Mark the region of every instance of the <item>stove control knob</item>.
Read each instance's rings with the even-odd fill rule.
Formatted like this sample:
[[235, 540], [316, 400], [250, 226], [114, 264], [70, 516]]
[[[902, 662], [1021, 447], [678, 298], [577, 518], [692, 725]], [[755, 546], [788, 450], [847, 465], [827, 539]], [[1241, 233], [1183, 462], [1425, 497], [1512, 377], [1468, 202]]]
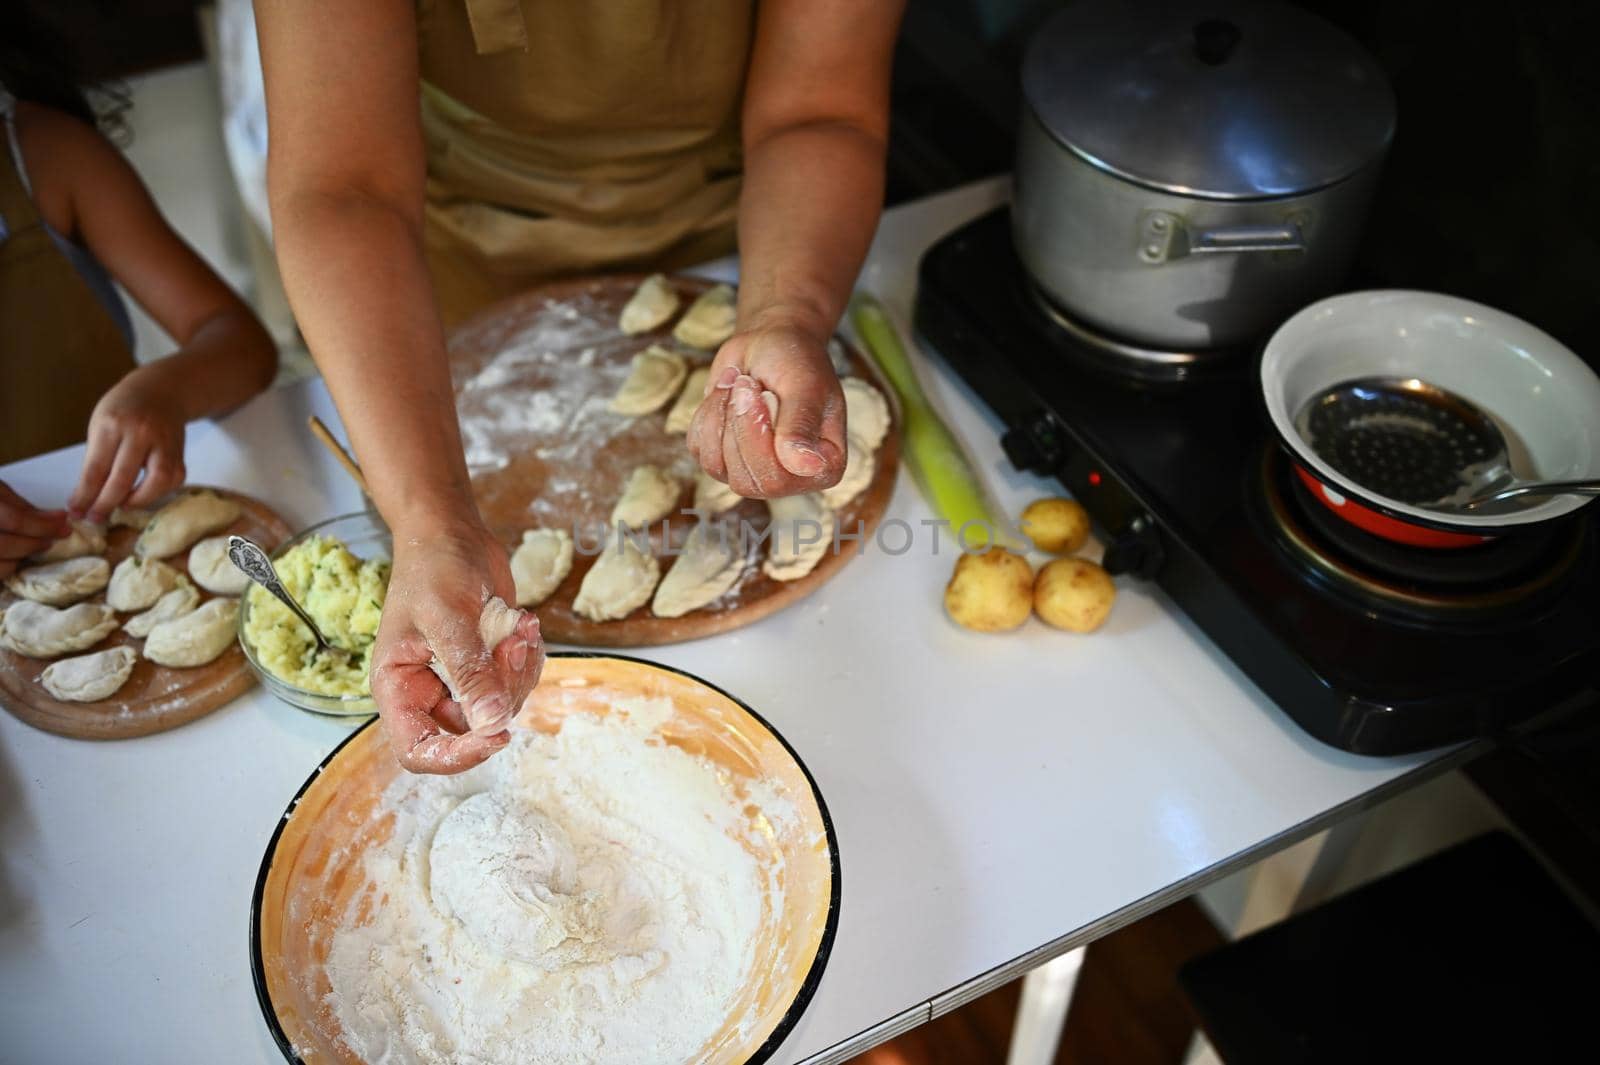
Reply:
[[1009, 429], [1001, 435], [1001, 445], [1010, 462], [1019, 471], [1052, 476], [1062, 463], [1065, 451], [1065, 440], [1054, 417], [1047, 412], [1040, 412], [1018, 427]]
[[1144, 579], [1153, 579], [1159, 571], [1164, 560], [1164, 550], [1160, 533], [1152, 520], [1146, 515], [1141, 515], [1107, 544], [1102, 561], [1103, 568], [1112, 575], [1127, 574]]

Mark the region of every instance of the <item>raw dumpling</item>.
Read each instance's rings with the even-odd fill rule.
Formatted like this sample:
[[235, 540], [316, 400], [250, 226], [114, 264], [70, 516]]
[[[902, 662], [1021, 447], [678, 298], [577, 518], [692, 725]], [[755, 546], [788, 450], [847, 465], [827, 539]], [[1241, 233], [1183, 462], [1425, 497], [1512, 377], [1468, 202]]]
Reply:
[[236, 639], [236, 624], [239, 607], [238, 599], [212, 599], [197, 609], [175, 619], [156, 624], [145, 639], [143, 654], [146, 658], [161, 665], [183, 668], [205, 665], [220, 656]]
[[90, 647], [118, 627], [115, 612], [102, 603], [82, 603], [63, 610], [29, 600], [22, 600], [12, 604], [0, 617], [0, 645], [21, 654], [36, 658], [49, 658]]
[[124, 612], [141, 611], [150, 607], [167, 592], [175, 587], [179, 577], [178, 571], [166, 563], [155, 559], [143, 559], [136, 556], [127, 556], [112, 571], [106, 595], [106, 603], [116, 610]]
[[726, 484], [717, 480], [701, 469], [696, 474], [693, 509], [709, 516], [719, 514], [739, 504], [743, 499]]
[[680, 342], [691, 347], [709, 351], [714, 350], [734, 334], [736, 326], [736, 299], [734, 290], [729, 285], [719, 284], [704, 293], [694, 302], [675, 328], [673, 335]]
[[681, 494], [681, 484], [657, 466], [647, 464], [637, 467], [631, 472], [620, 497], [611, 512], [610, 521], [612, 526], [620, 525], [630, 528], [641, 528], [670, 514], [675, 507]]
[[233, 564], [228, 555], [228, 536], [222, 535], [203, 539], [191, 548], [188, 556], [187, 567], [190, 577], [201, 587], [214, 594], [233, 596], [241, 595], [249, 585], [249, 578]]
[[116, 507], [109, 518], [109, 525], [113, 527], [124, 527], [142, 530], [147, 526], [152, 516], [150, 512], [146, 510], [134, 508]]
[[710, 372], [710, 366], [701, 366], [694, 369], [689, 375], [674, 404], [667, 415], [665, 427], [668, 433], [686, 433], [699, 406], [704, 398], [706, 386]]
[[151, 518], [135, 544], [134, 553], [141, 557], [163, 559], [183, 551], [202, 537], [227, 527], [237, 519], [242, 509], [237, 503], [208, 490], [199, 490], [186, 493], [164, 507]]
[[849, 433], [847, 443], [847, 460], [844, 472], [839, 483], [820, 492], [824, 504], [834, 511], [838, 511], [855, 499], [871, 482], [876, 469], [875, 452], [853, 433]]
[[586, 574], [573, 604], [574, 612], [596, 622], [624, 618], [650, 599], [660, 575], [659, 562], [651, 555], [646, 553], [627, 535], [615, 535]]
[[890, 423], [889, 407], [885, 398], [877, 388], [859, 377], [846, 377], [840, 383], [844, 394], [846, 409], [846, 430], [849, 435], [856, 437], [872, 451], [876, 451], [887, 434]]
[[634, 335], [649, 332], [664, 324], [677, 310], [680, 302], [679, 297], [664, 275], [657, 273], [645, 279], [624, 307], [620, 316], [619, 325], [623, 334]]
[[141, 638], [146, 637], [155, 626], [163, 622], [175, 619], [193, 611], [199, 605], [199, 593], [185, 577], [178, 575], [176, 587], [161, 596], [149, 609], [129, 619], [123, 626], [125, 632], [132, 636]]
[[729, 590], [739, 579], [745, 568], [744, 553], [739, 550], [737, 533], [727, 526], [700, 522], [690, 532], [681, 551], [656, 590], [652, 604], [652, 612], [659, 617], [675, 618], [708, 605]]
[[73, 531], [67, 537], [54, 541], [48, 548], [29, 557], [29, 561], [42, 563], [60, 561], [90, 555], [103, 554], [106, 548], [106, 536], [103, 528], [89, 523], [76, 521], [71, 523]]
[[63, 659], [48, 666], [39, 677], [42, 685], [54, 698], [65, 701], [94, 702], [109, 698], [126, 683], [138, 658], [137, 652], [131, 647], [122, 645], [86, 655]]
[[681, 355], [659, 346], [652, 346], [634, 357], [629, 375], [610, 403], [611, 410], [616, 413], [630, 415], [644, 415], [658, 410], [676, 395], [687, 375], [687, 363]]
[[106, 586], [110, 578], [111, 567], [103, 557], [85, 556], [21, 569], [6, 580], [6, 588], [17, 596], [53, 606], [64, 606], [96, 593]]
[[556, 529], [525, 530], [521, 543], [511, 556], [510, 565], [515, 584], [517, 606], [532, 607], [544, 601], [560, 584], [571, 570], [574, 550], [571, 536], [566, 530]]
[[[479, 632], [484, 647], [492, 654], [495, 648], [513, 632], [524, 613], [509, 606], [497, 595], [486, 601], [480, 613]], [[455, 680], [446, 664], [435, 656], [429, 663], [430, 668], [445, 684], [452, 698], [458, 702], [463, 701]], [[474, 720], [470, 715], [476, 709], [475, 705], [467, 710], [469, 727], [476, 729], [489, 725], [499, 724], [504, 720]], [[514, 713], [520, 707], [512, 707], [509, 712]]]
[[822, 502], [819, 493], [806, 493], [799, 495], [769, 500], [770, 528], [770, 546], [763, 572], [776, 581], [792, 581], [808, 575], [828, 551], [832, 543], [834, 513]]

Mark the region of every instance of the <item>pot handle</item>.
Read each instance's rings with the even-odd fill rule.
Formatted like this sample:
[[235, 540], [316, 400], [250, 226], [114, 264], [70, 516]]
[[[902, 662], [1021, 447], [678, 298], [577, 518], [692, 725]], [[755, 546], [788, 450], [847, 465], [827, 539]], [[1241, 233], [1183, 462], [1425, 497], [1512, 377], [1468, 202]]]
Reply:
[[1139, 257], [1147, 263], [1160, 263], [1187, 255], [1289, 251], [1305, 251], [1304, 233], [1299, 220], [1289, 220], [1279, 224], [1224, 226], [1190, 231], [1181, 217], [1166, 211], [1147, 211], [1142, 227]]

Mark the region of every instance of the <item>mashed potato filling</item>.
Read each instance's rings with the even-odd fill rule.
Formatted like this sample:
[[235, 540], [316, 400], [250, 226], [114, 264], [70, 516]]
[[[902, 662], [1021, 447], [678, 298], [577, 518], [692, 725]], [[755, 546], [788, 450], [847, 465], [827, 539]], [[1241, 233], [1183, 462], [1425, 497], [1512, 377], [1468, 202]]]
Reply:
[[351, 652], [350, 656], [317, 655], [316, 640], [297, 617], [262, 588], [253, 584], [248, 593], [250, 610], [244, 634], [260, 663], [275, 676], [305, 690], [330, 696], [369, 694], [368, 671], [392, 564], [386, 560], [364, 560], [351, 553], [343, 543], [331, 537], [312, 536], [273, 562], [285, 587], [332, 643]]

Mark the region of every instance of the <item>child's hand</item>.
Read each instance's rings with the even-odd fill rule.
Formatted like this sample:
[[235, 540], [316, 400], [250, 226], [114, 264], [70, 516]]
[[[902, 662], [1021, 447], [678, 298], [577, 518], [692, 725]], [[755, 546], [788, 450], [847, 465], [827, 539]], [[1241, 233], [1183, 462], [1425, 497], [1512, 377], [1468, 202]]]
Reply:
[[80, 481], [68, 501], [70, 515], [97, 523], [106, 521], [113, 509], [124, 504], [139, 506], [150, 503], [183, 483], [186, 474], [183, 459], [185, 419], [171, 388], [155, 387], [149, 372], [155, 364], [146, 365], [129, 373], [100, 399], [92, 415], [88, 433], [88, 448]]
[[71, 534], [64, 511], [41, 511], [19, 496], [4, 483], [0, 481], [0, 579], [14, 573], [22, 559], [45, 548], [54, 540]]

